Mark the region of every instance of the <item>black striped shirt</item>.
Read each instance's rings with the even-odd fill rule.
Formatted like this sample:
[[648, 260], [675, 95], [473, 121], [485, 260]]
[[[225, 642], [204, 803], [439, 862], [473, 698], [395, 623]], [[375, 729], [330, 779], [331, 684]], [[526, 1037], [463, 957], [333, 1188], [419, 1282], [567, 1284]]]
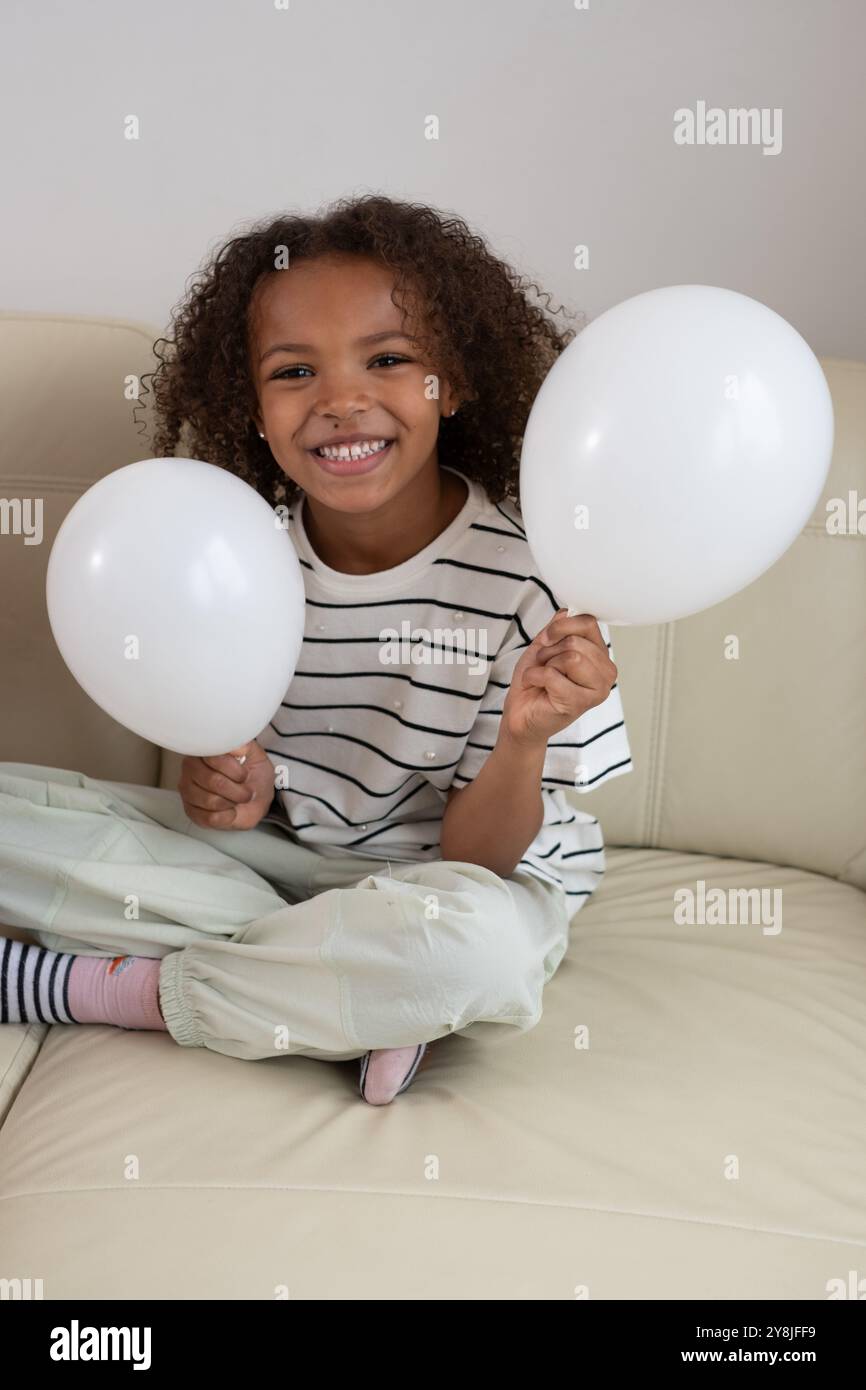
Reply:
[[[302, 492], [292, 501], [288, 528], [301, 564], [306, 597], [304, 642], [291, 686], [268, 726], [256, 737], [288, 785], [277, 793], [280, 809], [267, 817], [319, 851], [411, 863], [440, 857], [439, 832], [449, 787], [467, 785], [477, 775], [496, 742], [503, 703], [520, 654], [562, 605], [538, 574], [515, 503], [494, 503], [480, 484], [453, 468], [470, 489], [462, 511], [430, 545], [396, 568], [363, 576], [328, 568], [311, 548], [302, 520]], [[588, 791], [633, 768], [619, 690], [616, 684], [606, 700], [549, 740], [541, 785], [545, 821], [517, 868], [562, 886], [574, 911], [598, 886], [606, 864], [599, 821], [567, 800], [566, 790]], [[613, 660], [609, 631], [599, 624]]]

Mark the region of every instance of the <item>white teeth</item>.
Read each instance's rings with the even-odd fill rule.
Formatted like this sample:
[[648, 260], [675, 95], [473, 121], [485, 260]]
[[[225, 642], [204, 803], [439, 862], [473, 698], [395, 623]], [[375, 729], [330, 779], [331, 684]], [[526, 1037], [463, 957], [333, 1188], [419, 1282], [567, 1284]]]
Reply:
[[316, 451], [323, 457], [334, 460], [360, 459], [380, 451], [385, 447], [388, 441], [382, 440], [366, 442], [349, 446], [345, 445], [334, 447], [322, 446]]

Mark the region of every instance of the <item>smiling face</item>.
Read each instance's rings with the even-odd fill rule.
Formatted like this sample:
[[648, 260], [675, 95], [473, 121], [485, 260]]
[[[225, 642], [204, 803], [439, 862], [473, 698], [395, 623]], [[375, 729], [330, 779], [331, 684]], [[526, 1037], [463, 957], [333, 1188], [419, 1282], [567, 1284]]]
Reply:
[[[374, 261], [356, 256], [334, 255], [296, 262], [291, 269], [270, 275], [258, 289], [250, 320], [251, 360], [259, 402], [258, 429], [262, 431], [280, 468], [310, 496], [338, 511], [369, 511], [388, 501], [426, 469], [438, 470], [437, 443], [440, 420], [460, 403], [447, 382], [439, 381], [440, 399], [428, 399], [429, 379], [435, 370], [412, 336], [418, 325], [392, 303], [393, 273]], [[315, 454], [314, 448], [356, 433], [389, 444], [374, 456], [357, 462], [347, 459], [329, 462]]]

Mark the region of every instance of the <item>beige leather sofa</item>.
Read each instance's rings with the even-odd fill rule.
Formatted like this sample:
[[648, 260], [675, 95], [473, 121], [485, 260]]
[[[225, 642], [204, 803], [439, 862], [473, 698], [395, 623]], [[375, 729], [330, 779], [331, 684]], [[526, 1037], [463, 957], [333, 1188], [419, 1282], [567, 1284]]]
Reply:
[[[357, 1065], [294, 1058], [247, 1062], [178, 1046], [165, 1034], [47, 1025], [0, 1026], [0, 1278], [41, 1279], [44, 1298], [734, 1299], [852, 1297], [866, 1278], [866, 530], [830, 534], [826, 502], [855, 503], [866, 494], [866, 364], [830, 359], [823, 363], [834, 397], [838, 433], [831, 477], [811, 520], [786, 556], [743, 593], [697, 616], [658, 628], [615, 629], [618, 666], [636, 771], [579, 802], [601, 816], [609, 849], [603, 886], [573, 920], [571, 949], [546, 993], [546, 1013], [536, 1030], [491, 1047], [456, 1035], [439, 1041], [411, 1090], [387, 1107], [366, 1106], [356, 1092]], [[112, 469], [151, 453], [124, 395], [125, 378], [149, 369], [154, 331], [132, 323], [10, 313], [0, 316], [0, 497], [44, 498], [43, 544], [0, 535], [0, 759], [64, 766], [113, 780], [175, 786], [177, 760], [113, 723], [78, 687], [56, 651], [45, 612], [44, 573], [56, 528], [82, 490]], [[721, 889], [734, 922], [678, 924], [674, 894]], [[724, 655], [732, 634], [740, 643], [737, 660]]]

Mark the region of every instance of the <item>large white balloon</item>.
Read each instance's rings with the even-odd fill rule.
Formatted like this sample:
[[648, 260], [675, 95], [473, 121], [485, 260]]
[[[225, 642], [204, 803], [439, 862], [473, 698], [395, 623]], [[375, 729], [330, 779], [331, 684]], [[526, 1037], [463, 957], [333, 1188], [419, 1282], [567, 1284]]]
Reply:
[[813, 513], [828, 474], [833, 444], [833, 413], [829, 388], [816, 356], [794, 328], [768, 307], [742, 294], [712, 286], [686, 285], [657, 289], [632, 297], [599, 316], [566, 347], [542, 384], [526, 425], [521, 463], [520, 497], [527, 538], [541, 574], [561, 603], [616, 625], [659, 624], [701, 611], [746, 587], [786, 551]]
[[276, 511], [250, 486], [224, 469], [196, 460], [161, 458], [140, 461], [118, 469], [91, 486], [71, 509], [59, 529], [48, 563], [46, 593], [50, 624], [60, 652], [79, 684], [102, 709], [141, 737], [182, 754], [204, 756], [226, 753], [251, 740], [267, 726], [292, 680], [303, 640], [305, 601], [303, 580], [295, 548]]

